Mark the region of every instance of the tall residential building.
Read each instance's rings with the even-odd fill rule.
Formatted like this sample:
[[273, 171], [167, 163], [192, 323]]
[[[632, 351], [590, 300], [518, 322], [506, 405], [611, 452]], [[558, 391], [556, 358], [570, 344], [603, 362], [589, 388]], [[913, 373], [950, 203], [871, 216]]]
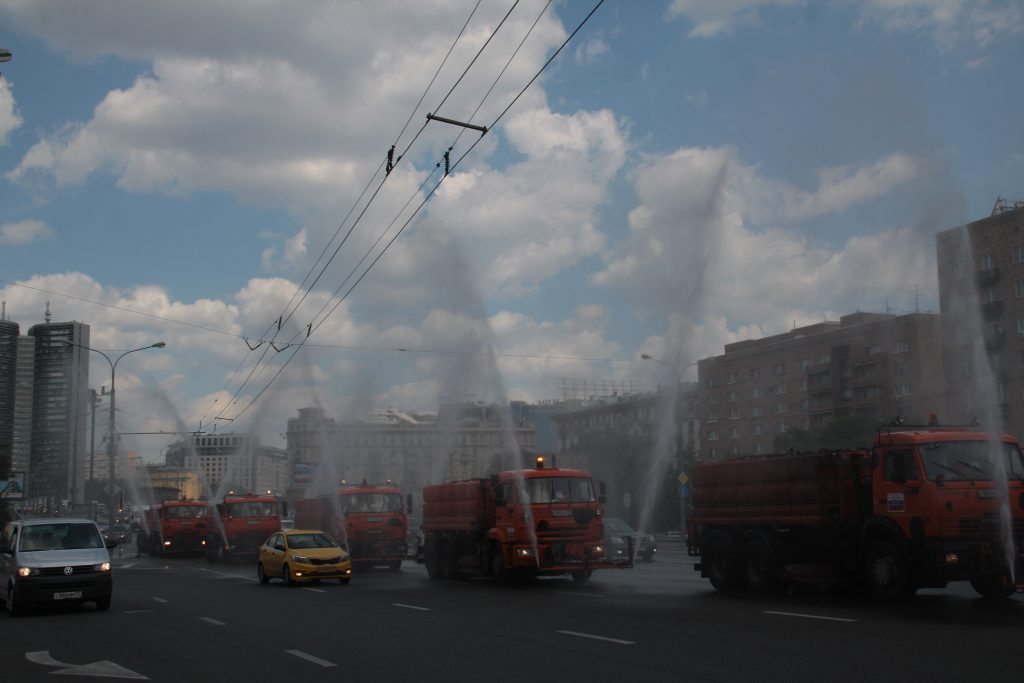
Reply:
[[950, 391], [952, 416], [959, 421], [1003, 419], [1002, 429], [1019, 437], [1024, 437], [1024, 288], [1024, 202], [1009, 204], [999, 199], [991, 216], [938, 233], [936, 245], [945, 364], [945, 380]]
[[17, 365], [14, 392], [14, 422], [12, 464], [11, 468], [12, 472], [23, 472], [27, 481], [30, 463], [32, 432], [32, 419], [35, 353], [35, 339], [30, 336], [20, 336], [17, 341]]
[[724, 355], [703, 359], [698, 364], [699, 387], [700, 455], [704, 460], [773, 452], [775, 435], [794, 429], [819, 429], [842, 417], [864, 417], [887, 421], [901, 416], [906, 423], [925, 424], [932, 412], [941, 416], [945, 411], [945, 389], [940, 369], [942, 365], [940, 317], [936, 314], [918, 313], [898, 316], [876, 313], [856, 313], [842, 316], [838, 322], [828, 321], [798, 328], [779, 335], [725, 345]]
[[89, 352], [81, 346], [89, 346], [89, 326], [79, 322], [47, 323], [33, 325], [27, 334], [35, 340], [34, 358], [31, 443], [27, 497], [34, 506], [53, 507], [63, 500], [82, 500], [84, 482], [76, 481], [76, 459], [85, 455], [85, 431], [77, 428], [77, 416], [89, 400], [88, 386]]
[[[0, 474], [5, 474], [10, 471], [13, 457], [15, 408], [15, 397], [19, 327], [16, 323], [0, 319]], [[7, 482], [0, 482], [5, 486]]]

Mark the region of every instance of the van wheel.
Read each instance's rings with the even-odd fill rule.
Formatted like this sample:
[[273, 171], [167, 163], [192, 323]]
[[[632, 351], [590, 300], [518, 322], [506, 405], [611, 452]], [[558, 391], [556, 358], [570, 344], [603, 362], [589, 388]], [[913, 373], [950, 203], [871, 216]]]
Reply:
[[12, 617], [20, 616], [22, 612], [22, 607], [16, 603], [15, 590], [13, 586], [9, 586], [6, 599], [6, 612]]
[[96, 606], [98, 611], [108, 611], [111, 604], [111, 600], [112, 596], [109, 594], [96, 600]]

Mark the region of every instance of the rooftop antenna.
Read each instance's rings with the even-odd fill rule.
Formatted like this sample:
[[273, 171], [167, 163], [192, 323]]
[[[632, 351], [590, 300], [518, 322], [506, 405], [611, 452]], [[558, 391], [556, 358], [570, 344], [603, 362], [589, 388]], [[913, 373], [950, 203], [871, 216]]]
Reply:
[[46, 323], [50, 323], [52, 317], [50, 309], [50, 302], [48, 299], [46, 302], [46, 307], [45, 314], [44, 318]]
[[0, 320], [6, 320], [6, 300], [2, 300], [2, 306], [0, 306], [1, 309], [2, 307], [2, 312], [0, 312]]

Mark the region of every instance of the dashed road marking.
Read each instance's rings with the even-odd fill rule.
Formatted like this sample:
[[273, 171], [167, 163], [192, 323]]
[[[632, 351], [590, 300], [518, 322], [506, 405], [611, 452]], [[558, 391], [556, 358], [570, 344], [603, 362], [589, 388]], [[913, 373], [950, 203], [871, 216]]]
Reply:
[[765, 611], [764, 614], [769, 614], [802, 618], [835, 621], [841, 622], [854, 623], [859, 620], [844, 618], [823, 616], [799, 613], [795, 613], [776, 611]]
[[631, 645], [636, 644], [636, 642], [596, 635], [566, 630], [559, 630], [558, 633], [579, 637], [592, 639], [624, 645]]
[[227, 622], [223, 622], [209, 617], [199, 617], [199, 619], [208, 623], [218, 626], [225, 626]]
[[152, 609], [135, 609], [133, 610], [125, 610], [122, 614], [135, 614], [152, 613], [155, 611]]
[[310, 587], [306, 587], [302, 589], [304, 590], [319, 593], [323, 593], [327, 592], [324, 590]]
[[592, 593], [577, 592], [567, 591], [556, 591], [558, 594], [574, 596], [586, 597], [601, 598], [606, 597], [602, 594]]
[[157, 597], [153, 597], [152, 599], [157, 602], [165, 604], [169, 602], [168, 601], [164, 599]]
[[298, 650], [286, 650], [287, 653], [310, 662], [317, 664], [320, 666], [325, 668], [338, 666], [335, 663], [313, 656]]
[[431, 608], [400, 603], [392, 603], [392, 606], [408, 609], [416, 610], [421, 611], [431, 611]]

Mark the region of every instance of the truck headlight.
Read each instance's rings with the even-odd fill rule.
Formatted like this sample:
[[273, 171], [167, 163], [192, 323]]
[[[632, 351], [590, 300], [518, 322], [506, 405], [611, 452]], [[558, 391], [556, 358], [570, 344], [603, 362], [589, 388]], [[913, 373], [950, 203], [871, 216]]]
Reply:
[[515, 554], [520, 557], [533, 557], [533, 552], [531, 548], [524, 547], [520, 547], [515, 549]]

